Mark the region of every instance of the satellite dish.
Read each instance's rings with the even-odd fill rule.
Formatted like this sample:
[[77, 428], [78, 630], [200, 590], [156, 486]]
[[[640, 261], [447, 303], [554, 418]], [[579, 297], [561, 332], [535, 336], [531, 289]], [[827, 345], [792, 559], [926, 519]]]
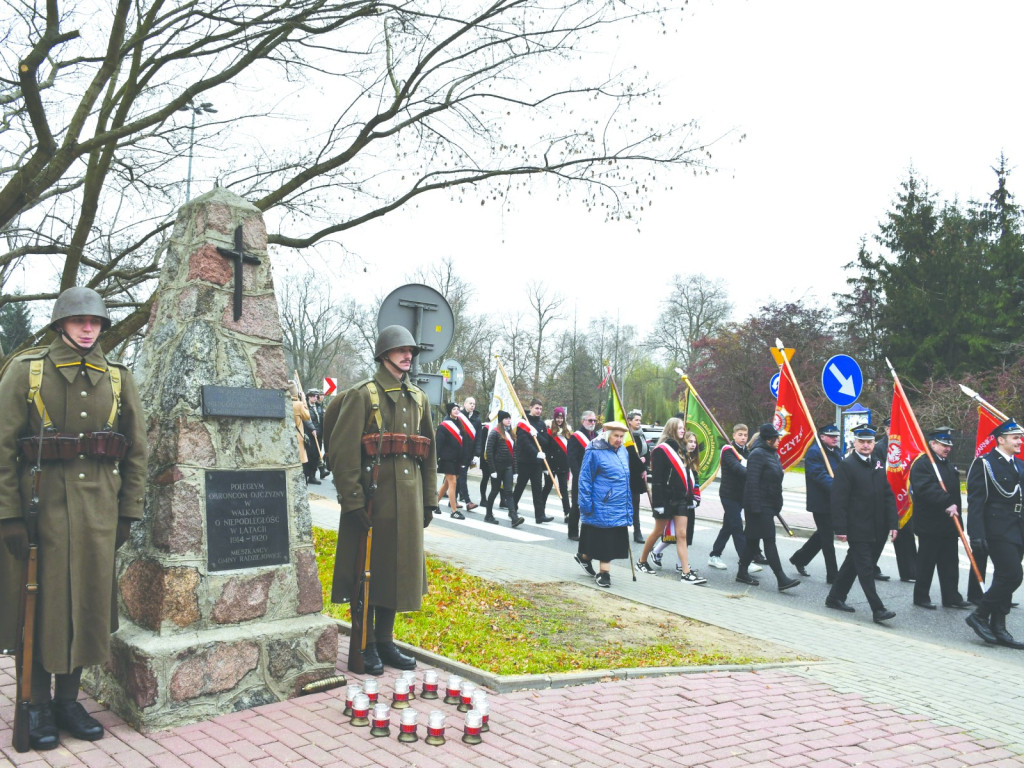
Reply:
[[378, 332], [390, 325], [400, 325], [408, 329], [422, 350], [413, 361], [420, 364], [430, 363], [442, 357], [450, 346], [454, 335], [454, 316], [449, 304], [442, 294], [428, 286], [420, 284], [408, 284], [395, 289], [382, 301], [377, 320]]

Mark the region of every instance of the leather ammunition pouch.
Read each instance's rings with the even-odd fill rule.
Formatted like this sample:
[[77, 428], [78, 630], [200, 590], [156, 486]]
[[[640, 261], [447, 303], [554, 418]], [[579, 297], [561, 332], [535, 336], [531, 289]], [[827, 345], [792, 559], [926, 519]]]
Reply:
[[369, 458], [377, 458], [379, 443], [381, 459], [391, 456], [407, 456], [421, 461], [426, 458], [429, 453], [431, 442], [430, 438], [414, 435], [408, 435], [400, 433], [386, 433], [382, 435], [374, 433], [364, 435], [361, 440], [364, 452]]
[[31, 463], [35, 463], [40, 456], [42, 461], [69, 461], [82, 456], [104, 460], [115, 461], [122, 460], [126, 455], [129, 441], [123, 434], [110, 431], [99, 431], [82, 434], [53, 433], [42, 437], [36, 436], [25, 437], [18, 440], [21, 456]]

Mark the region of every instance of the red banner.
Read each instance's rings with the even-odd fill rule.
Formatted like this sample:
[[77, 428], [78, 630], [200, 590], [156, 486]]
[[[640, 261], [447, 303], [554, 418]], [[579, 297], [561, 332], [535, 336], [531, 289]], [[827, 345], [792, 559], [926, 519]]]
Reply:
[[776, 409], [773, 418], [773, 426], [781, 435], [778, 446], [778, 453], [783, 468], [787, 469], [801, 460], [814, 439], [814, 432], [811, 419], [803, 406], [798, 386], [790, 374], [791, 368], [787, 365], [781, 369]]
[[918, 432], [912, 410], [909, 404], [901, 395], [900, 389], [894, 386], [894, 392], [891, 411], [891, 425], [889, 431], [886, 461], [887, 478], [895, 496], [899, 518], [899, 525], [902, 529], [912, 516], [912, 498], [908, 490], [910, 467], [917, 458], [922, 455], [925, 449], [923, 438]]
[[[978, 405], [978, 425], [976, 441], [975, 457], [981, 456], [994, 448], [996, 444], [996, 438], [991, 434], [992, 430], [1005, 420], [993, 414], [983, 406]], [[1024, 445], [1022, 445], [1022, 449], [1018, 452], [1018, 456], [1024, 455]]]

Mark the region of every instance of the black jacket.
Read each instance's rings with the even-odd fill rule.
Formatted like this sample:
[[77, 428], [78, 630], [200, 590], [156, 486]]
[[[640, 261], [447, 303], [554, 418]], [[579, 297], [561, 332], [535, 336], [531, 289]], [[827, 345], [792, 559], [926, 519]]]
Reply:
[[502, 428], [500, 425], [488, 431], [485, 449], [486, 460], [492, 470], [500, 475], [508, 468], [512, 467], [513, 473], [517, 472], [518, 450], [510, 453], [507, 443], [502, 434]]
[[[831, 513], [831, 495], [836, 469], [842, 458], [837, 449], [824, 448], [824, 456], [816, 441], [809, 447], [804, 459], [806, 495], [806, 509], [812, 513], [827, 514]], [[831, 476], [826, 467], [826, 455], [828, 464], [832, 470]]]
[[655, 479], [652, 485], [652, 500], [655, 508], [663, 508], [677, 516], [685, 514], [686, 510], [697, 505], [700, 495], [700, 491], [695, 473], [687, 467], [679, 443], [668, 438], [661, 445], [667, 445], [678, 455], [685, 468], [686, 480], [682, 478], [663, 449], [658, 447], [650, 452], [650, 461], [653, 467], [652, 471]]
[[885, 539], [890, 531], [898, 529], [898, 520], [896, 502], [887, 478], [885, 466], [872, 457], [867, 462], [854, 451], [837, 466], [831, 495], [832, 519], [835, 535], [847, 535], [850, 541], [877, 542]]
[[911, 519], [914, 533], [921, 536], [933, 536], [948, 539], [958, 539], [958, 533], [953, 519], [945, 512], [952, 503], [956, 505], [959, 517], [962, 510], [962, 499], [959, 473], [948, 459], [934, 458], [946, 490], [942, 489], [932, 464], [927, 455], [922, 455], [912, 464], [909, 475], [911, 492], [913, 500], [913, 513]]
[[[994, 447], [989, 453], [975, 459], [968, 472], [967, 479], [968, 501], [968, 533], [971, 539], [998, 539], [1024, 546], [1024, 524], [1020, 509], [1022, 497], [1019, 485], [1024, 477], [1024, 463], [1015, 458], [1012, 467]], [[1007, 494], [1008, 498], [996, 488], [996, 483]], [[992, 475], [988, 474], [987, 467], [991, 467]]]
[[[574, 478], [578, 478], [584, 454], [586, 447], [574, 436], [569, 439], [567, 455], [569, 468]], [[584, 434], [591, 441], [595, 439], [597, 435], [596, 431], [586, 429], [582, 427], [577, 431]]]
[[546, 425], [541, 417], [534, 417], [527, 415], [526, 419], [537, 431], [537, 443], [526, 428], [519, 428], [516, 433], [515, 446], [516, 460], [519, 466], [525, 472], [529, 471], [538, 464], [543, 465], [543, 461], [537, 458], [538, 450], [537, 446], [539, 442], [541, 452], [549, 453], [549, 438]]
[[629, 459], [630, 489], [633, 493], [647, 493], [647, 482], [642, 474], [650, 468], [650, 449], [642, 430], [630, 433], [635, 444], [634, 446], [627, 448]]
[[549, 448], [547, 455], [548, 462], [551, 469], [554, 474], [566, 474], [569, 470], [569, 461], [567, 453], [569, 442], [575, 439], [570, 436], [562, 438], [566, 441], [566, 450], [563, 449], [553, 433], [549, 430], [548, 432], [549, 440], [548, 439]]
[[743, 508], [748, 516], [754, 514], [773, 516], [779, 513], [783, 507], [782, 484], [784, 472], [776, 449], [764, 443], [758, 443], [750, 453], [746, 470], [743, 503]]
[[477, 448], [477, 444], [481, 439], [482, 426], [481, 417], [474, 411], [466, 417], [470, 422], [473, 428], [472, 434], [460, 418], [459, 420], [460, 426], [463, 436], [463, 447], [462, 466], [469, 466], [475, 457], [479, 455]]
[[719, 489], [719, 495], [721, 499], [726, 499], [742, 503], [744, 495], [746, 468], [742, 462], [747, 459], [749, 452], [747, 446], [741, 447], [734, 442], [722, 448], [721, 459], [721, 477]]
[[462, 443], [451, 433], [446, 425], [455, 427], [458, 432], [462, 435], [462, 430], [458, 421], [447, 417], [438, 426], [435, 437], [435, 442], [438, 472], [442, 474], [458, 474], [463, 463], [463, 445], [465, 441], [465, 436]]

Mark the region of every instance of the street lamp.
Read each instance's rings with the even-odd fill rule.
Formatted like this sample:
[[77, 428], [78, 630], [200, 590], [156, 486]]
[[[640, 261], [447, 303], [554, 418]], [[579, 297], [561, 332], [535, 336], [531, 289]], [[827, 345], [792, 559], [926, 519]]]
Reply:
[[210, 102], [203, 102], [197, 105], [191, 99], [186, 106], [181, 107], [178, 111], [191, 112], [190, 141], [189, 146], [188, 165], [186, 189], [186, 203], [190, 198], [190, 188], [192, 165], [194, 142], [194, 135], [196, 115], [207, 113], [211, 114], [218, 112]]

